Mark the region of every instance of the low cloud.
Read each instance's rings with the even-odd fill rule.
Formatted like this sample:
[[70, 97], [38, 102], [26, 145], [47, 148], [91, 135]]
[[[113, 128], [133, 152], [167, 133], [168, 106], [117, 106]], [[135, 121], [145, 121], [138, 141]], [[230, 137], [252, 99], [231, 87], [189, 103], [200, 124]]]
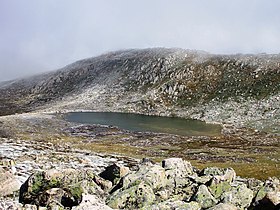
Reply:
[[121, 49], [132, 48], [161, 47], [176, 47], [202, 50], [214, 53], [279, 53], [280, 45], [280, 15], [277, 10], [280, 6], [280, 1], [250, 0], [245, 1], [239, 0], [232, 1], [216, 0], [202, 0], [198, 1], [192, 0], [144, 0], [140, 1], [122, 0], [107, 0], [103, 1], [91, 0], [65, 0], [57, 1], [53, 0], [45, 1], [30, 0], [26, 1], [0, 1], [0, 25], [1, 29], [0, 40], [0, 81], [56, 69], [82, 58], [95, 56], [105, 52]]

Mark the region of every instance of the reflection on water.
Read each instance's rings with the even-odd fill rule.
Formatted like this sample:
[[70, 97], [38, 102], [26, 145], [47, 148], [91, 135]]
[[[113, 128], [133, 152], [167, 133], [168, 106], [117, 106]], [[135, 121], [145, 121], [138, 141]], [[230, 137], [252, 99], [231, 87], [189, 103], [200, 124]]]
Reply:
[[90, 124], [111, 125], [119, 127], [119, 128], [134, 131], [167, 133], [181, 135], [189, 136], [194, 135], [203, 135], [210, 136], [219, 135], [221, 131], [221, 126], [213, 124], [207, 124], [204, 122], [196, 120], [191, 120], [182, 118], [174, 117], [169, 117], [149, 116], [137, 114], [124, 113], [106, 112], [72, 112], [65, 115], [66, 120], [73, 122], [85, 123]]

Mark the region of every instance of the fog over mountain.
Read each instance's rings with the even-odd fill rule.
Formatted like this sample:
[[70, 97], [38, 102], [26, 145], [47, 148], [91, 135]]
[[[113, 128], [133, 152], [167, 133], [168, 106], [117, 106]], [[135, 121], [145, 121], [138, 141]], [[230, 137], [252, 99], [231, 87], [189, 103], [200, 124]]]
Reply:
[[216, 0], [210, 1], [178, 0], [170, 1], [166, 0], [138, 1], [120, 0], [116, 1], [112, 0], [101, 1], [93, 0], [84, 0], [80, 1], [68, 0], [54, 1], [56, 0], [43, 1], [30, 0], [26, 1], [0, 1], [0, 8], [0, 81], [3, 81], [57, 69], [77, 60], [102, 54], [111, 51], [122, 49], [156, 47], [177, 47], [187, 49], [204, 50], [213, 53], [224, 54], [247, 53], [279, 53], [280, 45], [280, 15], [278, 11], [280, 1], [250, 0], [244, 1], [240, 0], [230, 1]]
[[279, 98], [280, 82], [280, 55], [217, 55], [199, 51], [194, 51], [175, 48], [149, 48], [147, 49], [134, 49], [117, 51], [78, 61], [58, 70], [45, 74], [38, 75], [8, 82], [0, 82], [0, 115], [13, 114], [38, 110], [50, 112], [64, 112], [84, 110], [138, 113], [152, 115], [179, 116], [187, 118], [204, 120], [208, 122], [235, 123], [252, 126], [258, 129], [267, 130], [279, 133], [279, 112], [280, 102]]

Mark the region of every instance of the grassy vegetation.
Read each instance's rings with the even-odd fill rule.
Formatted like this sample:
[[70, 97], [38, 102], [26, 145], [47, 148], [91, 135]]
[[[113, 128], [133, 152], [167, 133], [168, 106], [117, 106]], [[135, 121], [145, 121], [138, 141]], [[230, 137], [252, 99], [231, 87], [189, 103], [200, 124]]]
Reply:
[[[280, 160], [280, 149], [273, 152], [268, 152], [264, 154], [257, 154], [245, 152], [242, 152], [230, 154], [225, 150], [221, 150], [213, 155], [208, 151], [199, 147], [194, 149], [193, 147], [191, 152], [197, 154], [201, 153], [205, 160], [197, 160], [191, 157], [191, 155], [184, 155], [184, 151], [188, 150], [190, 148], [185, 148], [183, 149], [178, 146], [176, 147], [157, 146], [151, 147], [141, 147], [131, 146], [127, 144], [116, 144], [112, 142], [104, 142], [102, 143], [78, 144], [76, 146], [81, 149], [88, 149], [97, 152], [111, 154], [115, 154], [133, 157], [138, 158], [148, 157], [157, 162], [159, 162], [168, 157], [178, 157], [178, 156], [190, 161], [192, 165], [200, 169], [207, 167], [215, 166], [224, 168], [231, 167], [236, 171], [237, 175], [244, 177], [249, 177], [261, 179], [266, 179], [273, 176], [280, 177], [280, 164], [277, 160]], [[228, 161], [226, 157], [232, 157], [232, 161]], [[234, 157], [238, 157], [237, 161], [234, 161]], [[217, 160], [214, 160], [211, 157], [215, 156]]]

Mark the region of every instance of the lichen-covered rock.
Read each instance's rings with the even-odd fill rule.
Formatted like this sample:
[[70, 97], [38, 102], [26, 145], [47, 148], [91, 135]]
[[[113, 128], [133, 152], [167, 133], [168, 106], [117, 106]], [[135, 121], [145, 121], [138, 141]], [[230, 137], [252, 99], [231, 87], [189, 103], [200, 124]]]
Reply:
[[257, 193], [263, 186], [264, 184], [265, 183], [260, 180], [258, 180], [254, 178], [249, 178], [244, 182], [246, 183], [248, 188], [252, 190], [253, 190], [254, 194], [255, 197]]
[[14, 193], [12, 192], [18, 191], [20, 188], [20, 183], [14, 175], [10, 172], [2, 168], [0, 168], [0, 197], [10, 195]]
[[87, 194], [83, 194], [83, 199], [81, 203], [77, 206], [75, 206], [71, 209], [74, 210], [112, 210], [112, 208], [111, 208], [105, 204], [105, 202], [96, 196], [94, 195]]
[[181, 158], [169, 158], [162, 161], [162, 166], [166, 171], [167, 176], [174, 178], [175, 177], [186, 177], [194, 173], [192, 165], [191, 166], [190, 162], [186, 161]]
[[235, 206], [231, 204], [229, 204], [221, 203], [217, 205], [208, 209], [209, 210], [237, 210], [239, 209]]
[[225, 181], [216, 183], [213, 179], [209, 187], [208, 188], [211, 194], [217, 199], [219, 199], [220, 198], [222, 194], [231, 190], [231, 185], [227, 182]]
[[64, 190], [60, 188], [52, 188], [50, 189], [45, 191], [41, 194], [39, 194], [37, 199], [40, 201], [40, 206], [46, 206], [51, 209], [59, 208], [63, 208], [64, 206], [69, 207], [75, 206], [79, 204], [81, 202], [80, 197], [76, 197], [70, 194]]
[[138, 170], [131, 172], [122, 178], [112, 191], [113, 193], [107, 198], [106, 202], [110, 207], [115, 208], [139, 208], [151, 204], [156, 199], [154, 192], [158, 191], [159, 189], [163, 189], [167, 184], [167, 179], [165, 174], [165, 170], [160, 166], [152, 163], [148, 161], [144, 161], [138, 166]]
[[267, 180], [266, 180], [264, 184], [258, 191], [254, 200], [257, 202], [261, 200], [265, 197], [268, 192], [280, 192], [280, 180], [276, 178], [271, 178]]
[[95, 175], [92, 171], [88, 170], [82, 170], [66, 169], [58, 171], [59, 170], [51, 169], [53, 170], [39, 172], [32, 174], [25, 183], [21, 186], [20, 191], [19, 201], [24, 204], [34, 204], [38, 206], [49, 206], [53, 203], [57, 203], [63, 205], [61, 206], [70, 207], [78, 205], [82, 200], [82, 194], [87, 193], [95, 195], [102, 197], [104, 196], [104, 192], [98, 185], [94, 180]]
[[164, 201], [168, 200], [173, 193], [173, 190], [171, 189], [165, 188], [163, 189], [162, 189], [156, 192], [155, 193], [157, 200], [158, 201]]
[[237, 186], [231, 187], [233, 188], [229, 191], [222, 194], [221, 199], [223, 203], [228, 203], [232, 204], [237, 207], [241, 209], [248, 208], [250, 205], [253, 199], [253, 191], [250, 189], [244, 184], [238, 184]]
[[170, 198], [182, 200], [186, 201], [190, 201], [193, 195], [194, 195], [198, 188], [198, 185], [195, 183], [188, 182], [186, 181], [184, 186], [182, 185], [179, 187], [175, 187], [175, 189], [173, 191], [173, 195], [170, 196]]
[[218, 200], [215, 199], [208, 190], [207, 186], [203, 185], [200, 185], [196, 193], [192, 199], [200, 204], [202, 208], [209, 208], [213, 206], [218, 203]]
[[196, 202], [192, 201], [193, 202], [187, 202], [189, 203], [182, 201], [167, 201], [160, 203], [152, 205], [153, 206], [147, 206], [143, 208], [140, 209], [143, 210], [174, 210], [172, 209], [181, 210], [200, 210], [201, 208], [200, 204]]
[[270, 209], [280, 209], [280, 180], [277, 178], [270, 178], [264, 182], [264, 185], [260, 187], [254, 199], [254, 201], [252, 204], [252, 208], [259, 209], [267, 210]]
[[155, 196], [153, 191], [151, 187], [146, 182], [142, 181], [138, 182], [134, 182], [135, 185], [128, 188], [123, 188], [116, 191], [106, 199], [106, 204], [112, 208], [116, 209], [134, 209], [143, 207], [147, 205], [151, 205], [155, 200]]
[[187, 201], [189, 201], [192, 196], [196, 190], [197, 188], [197, 184], [192, 182], [194, 181], [189, 177], [195, 174], [192, 166], [190, 162], [186, 161], [181, 158], [169, 158], [162, 161], [162, 166], [165, 170], [166, 177], [168, 181], [167, 184], [167, 188], [172, 192], [172, 196], [169, 197], [174, 198], [175, 198]]
[[149, 185], [155, 191], [161, 188], [164, 188], [167, 184], [167, 180], [166, 176], [165, 171], [161, 166], [154, 164], [149, 164], [151, 163], [145, 164], [146, 163], [139, 165], [138, 171], [134, 171], [128, 174], [122, 178], [118, 184], [120, 188], [121, 187], [126, 189], [142, 181], [143, 181]]
[[206, 168], [205, 168], [201, 171], [199, 175], [201, 176], [210, 175], [208, 176], [223, 175], [224, 173], [224, 169], [216, 167], [208, 167]]
[[236, 176], [236, 175], [235, 171], [231, 168], [221, 168], [213, 167], [210, 167], [203, 169], [200, 175], [206, 175], [215, 177], [215, 178], [217, 182], [224, 181], [233, 182], [235, 180]]
[[[137, 165], [131, 168], [133, 169], [121, 178], [120, 166], [109, 167], [105, 170], [107, 175], [102, 177], [109, 179], [107, 180], [94, 174], [92, 170], [83, 170], [67, 169], [42, 171], [32, 174], [22, 186], [20, 190], [20, 202], [24, 204], [31, 204], [29, 209], [37, 207], [48, 209], [59, 209], [68, 207], [74, 210], [88, 210], [101, 209], [105, 210], [116, 209], [120, 209], [165, 210], [182, 209], [196, 210], [200, 209], [219, 210], [234, 210], [238, 209], [263, 210], [278, 210], [280, 205], [280, 181], [276, 178], [270, 179], [264, 182], [256, 180], [237, 177], [236, 179], [234, 169], [206, 168], [199, 173], [193, 169], [190, 163], [179, 158], [171, 158], [163, 161], [161, 165], [145, 159]], [[20, 210], [25, 209], [22, 205], [11, 202], [7, 203], [0, 200], [0, 207], [6, 207], [13, 206]], [[119, 179], [118, 184], [113, 184], [115, 179]]]

